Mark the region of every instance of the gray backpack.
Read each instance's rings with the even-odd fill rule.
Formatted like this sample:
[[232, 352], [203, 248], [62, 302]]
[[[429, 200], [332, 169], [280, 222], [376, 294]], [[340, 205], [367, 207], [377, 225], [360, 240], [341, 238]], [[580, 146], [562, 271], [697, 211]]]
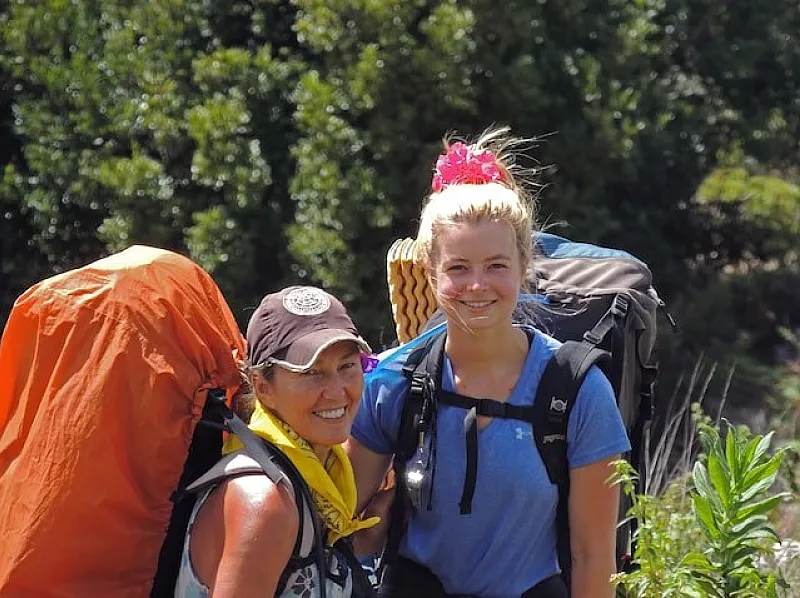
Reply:
[[[610, 380], [633, 449], [625, 457], [639, 472], [640, 488], [644, 482], [642, 446], [644, 433], [653, 415], [653, 393], [658, 366], [650, 359], [656, 335], [656, 312], [663, 304], [652, 285], [652, 275], [647, 265], [627, 252], [574, 242], [551, 234], [541, 233], [536, 236], [534, 255], [528, 279], [533, 292], [522, 294], [514, 314], [515, 322], [529, 324], [561, 341], [562, 345], [545, 369], [532, 408], [517, 408], [485, 399], [474, 399], [441, 391], [437, 386], [444, 347], [444, 334], [434, 335], [410, 355], [403, 371], [410, 380], [410, 388], [401, 419], [398, 449], [394, 460], [397, 480], [405, 480], [403, 468], [413, 454], [419, 434], [434, 419], [430, 409], [440, 403], [457, 405], [480, 415], [528, 420], [533, 424], [535, 440], [551, 481], [558, 487], [559, 501], [557, 513], [558, 553], [564, 579], [568, 582], [571, 564], [568, 519], [569, 471], [566, 440], [568, 419], [584, 377], [591, 365], [598, 365]], [[617, 541], [618, 568], [624, 569], [633, 551], [631, 522], [620, 524]], [[385, 559], [391, 560], [403, 533], [402, 527], [393, 524], [390, 528]], [[462, 497], [462, 512], [469, 512], [471, 499], [469, 453], [467, 449], [467, 479]], [[425, 324], [426, 331], [442, 322], [443, 314], [438, 310]], [[393, 521], [401, 521], [402, 501], [397, 500]], [[624, 499], [620, 512], [620, 521], [625, 521], [628, 505]], [[399, 492], [407, 492], [400, 483]]]

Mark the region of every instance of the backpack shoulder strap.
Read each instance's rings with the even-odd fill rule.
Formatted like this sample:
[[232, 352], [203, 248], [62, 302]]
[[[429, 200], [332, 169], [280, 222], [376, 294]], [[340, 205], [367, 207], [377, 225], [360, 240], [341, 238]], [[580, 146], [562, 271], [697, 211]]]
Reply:
[[[212, 426], [219, 425], [239, 438], [244, 445], [244, 451], [275, 484], [282, 483], [294, 493], [300, 518], [298, 536], [295, 545], [295, 554], [299, 556], [313, 557], [322, 580], [326, 579], [327, 561], [325, 553], [324, 534], [322, 521], [315, 507], [311, 491], [300, 473], [288, 458], [280, 451], [261, 439], [226, 405], [224, 391], [211, 390], [207, 402], [212, 408], [205, 423]], [[326, 584], [322, 583], [320, 587], [320, 598], [326, 598]]]
[[411, 457], [417, 448], [420, 433], [424, 433], [434, 415], [435, 385], [439, 382], [444, 353], [446, 334], [444, 330], [439, 333], [432, 335], [428, 340], [409, 355], [402, 369], [403, 374], [409, 381], [409, 388], [402, 409], [395, 453], [402, 462]]
[[439, 378], [439, 374], [443, 360], [446, 335], [444, 331], [433, 335], [411, 353], [403, 366], [403, 374], [410, 382], [402, 409], [393, 461], [393, 466], [396, 482], [396, 495], [389, 512], [390, 521], [387, 533], [387, 538], [377, 574], [380, 580], [386, 565], [396, 558], [405, 529], [405, 511], [409, 502], [404, 481], [406, 461], [414, 455], [435, 414], [435, 385]]
[[551, 482], [557, 486], [559, 498], [556, 515], [557, 537], [557, 550], [563, 578], [568, 582], [571, 563], [568, 518], [569, 470], [567, 455], [567, 430], [569, 418], [579, 390], [590, 367], [594, 365], [605, 366], [609, 360], [609, 354], [588, 341], [568, 341], [563, 343], [549, 361], [540, 380], [534, 402], [534, 417], [533, 428], [535, 441]]
[[[265, 475], [262, 466], [244, 450], [239, 450], [224, 457], [208, 471], [188, 486], [185, 492], [199, 494], [208, 489], [218, 485], [224, 481], [232, 478], [247, 475]], [[290, 483], [289, 490], [293, 492], [299, 513], [299, 523], [298, 534], [293, 554], [300, 558], [307, 558], [311, 553], [314, 541], [314, 533], [313, 528], [309, 523], [313, 521], [312, 506], [308, 504], [296, 483]]]
[[264, 473], [260, 465], [251, 457], [243, 451], [237, 451], [225, 456], [210, 469], [186, 487], [186, 491], [197, 494], [227, 479], [243, 475], [258, 474], [264, 475]]
[[534, 434], [537, 446], [544, 462], [550, 481], [555, 484], [560, 484], [562, 480], [568, 479], [568, 469], [566, 459], [566, 437], [568, 420], [579, 390], [588, 371], [594, 365], [605, 366], [609, 359], [609, 354], [590, 343], [582, 341], [568, 341], [563, 343], [549, 361], [541, 377], [534, 402]]

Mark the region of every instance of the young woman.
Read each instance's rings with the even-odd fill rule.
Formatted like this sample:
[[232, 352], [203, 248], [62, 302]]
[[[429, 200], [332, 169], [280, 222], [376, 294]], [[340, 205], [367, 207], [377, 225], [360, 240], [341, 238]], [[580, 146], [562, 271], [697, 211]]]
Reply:
[[[490, 132], [473, 144], [453, 143], [437, 161], [431, 192], [421, 214], [417, 245], [437, 300], [447, 319], [442, 388], [469, 397], [486, 398], [515, 405], [531, 405], [543, 370], [560, 343], [537, 330], [512, 324], [512, 313], [525, 280], [532, 249], [533, 207], [517, 180], [512, 151], [517, 145], [502, 130]], [[532, 439], [531, 424], [519, 420], [478, 417], [477, 478], [468, 515], [460, 507], [467, 466], [465, 444], [465, 409], [450, 405], [438, 405], [434, 430], [424, 436], [421, 460], [434, 463], [416, 482], [421, 491], [413, 501], [398, 555], [387, 566], [378, 595], [393, 598], [464, 596], [491, 598], [568, 596], [559, 575], [555, 517], [558, 497]], [[571, 488], [569, 510], [572, 561], [571, 596], [583, 598], [608, 598], [614, 595], [609, 578], [615, 571], [615, 527], [618, 509], [618, 490], [607, 483], [613, 460], [630, 448], [609, 382], [596, 367], [585, 378], [569, 420], [568, 449]], [[370, 498], [383, 478], [397, 444], [402, 409], [410, 384], [400, 370], [369, 377], [347, 449], [354, 466], [361, 503]]]
[[[355, 564], [335, 548], [337, 541], [375, 522], [355, 519], [356, 492], [352, 469], [340, 444], [347, 438], [363, 389], [362, 351], [370, 352], [341, 303], [335, 297], [315, 287], [291, 287], [265, 297], [251, 318], [247, 329], [249, 376], [254, 399], [249, 428], [283, 458], [276, 461], [285, 472], [297, 472], [310, 490], [313, 505], [305, 505], [295, 486], [300, 482], [294, 475], [294, 491], [282, 483], [275, 483], [245, 454], [240, 453], [241, 443], [232, 435], [227, 442], [220, 481], [201, 492], [189, 522], [175, 598], [275, 597], [342, 598], [353, 596]], [[316, 511], [324, 529], [321, 546], [313, 546], [314, 538], [308, 536], [311, 511]], [[325, 572], [320, 571], [317, 549], [324, 552]]]

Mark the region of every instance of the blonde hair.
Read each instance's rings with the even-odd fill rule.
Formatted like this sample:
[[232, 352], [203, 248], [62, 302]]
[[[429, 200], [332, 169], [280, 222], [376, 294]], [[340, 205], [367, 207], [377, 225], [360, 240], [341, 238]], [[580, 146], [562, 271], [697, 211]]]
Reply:
[[[523, 269], [527, 268], [532, 253], [532, 237], [535, 214], [533, 191], [537, 186], [535, 181], [536, 169], [525, 169], [516, 162], [516, 155], [521, 148], [529, 146], [532, 140], [509, 137], [507, 127], [486, 130], [470, 147], [479, 150], [486, 149], [492, 153], [502, 176], [501, 181], [479, 184], [459, 183], [447, 185], [443, 190], [429, 194], [422, 210], [416, 245], [417, 257], [431, 273], [437, 253], [436, 238], [439, 230], [448, 225], [461, 224], [477, 224], [485, 222], [508, 222], [512, 227]], [[445, 152], [449, 146], [449, 140], [444, 140]]]

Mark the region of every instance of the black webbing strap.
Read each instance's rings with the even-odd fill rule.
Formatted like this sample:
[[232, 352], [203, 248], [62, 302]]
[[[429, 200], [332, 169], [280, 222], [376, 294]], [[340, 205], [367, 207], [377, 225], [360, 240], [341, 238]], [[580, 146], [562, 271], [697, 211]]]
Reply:
[[559, 500], [556, 513], [557, 551], [563, 579], [568, 585], [570, 580], [571, 559], [568, 512], [569, 480], [569, 467], [567, 457], [567, 429], [570, 414], [585, 376], [591, 366], [609, 360], [610, 355], [587, 341], [568, 341], [563, 344], [548, 362], [538, 386], [534, 404], [534, 438], [551, 482], [557, 486]]
[[437, 403], [453, 406], [467, 410], [463, 425], [466, 449], [466, 466], [465, 477], [460, 504], [460, 515], [470, 514], [477, 479], [478, 453], [477, 416], [481, 416], [505, 419], [515, 419], [533, 423], [535, 411], [533, 406], [520, 406], [490, 399], [474, 398], [443, 390], [438, 390], [437, 397]]
[[338, 540], [334, 545], [337, 550], [345, 559], [352, 574], [353, 591], [350, 598], [371, 598], [377, 595], [362, 565], [355, 554], [352, 543], [352, 536], [346, 536]]
[[[631, 449], [629, 461], [639, 474], [635, 482], [635, 492], [639, 494], [643, 493], [647, 484], [646, 469], [642, 461], [642, 443], [645, 430], [650, 424], [654, 417], [654, 411], [655, 387], [658, 375], [658, 364], [640, 366], [641, 374], [639, 396], [640, 403], [634, 424], [630, 432]], [[638, 520], [634, 517], [628, 521], [628, 540], [630, 545], [629, 552], [617, 555], [619, 571], [629, 571], [633, 569], [632, 562], [632, 557], [635, 553], [636, 547], [636, 533], [638, 526]]]
[[[490, 399], [470, 397], [442, 389], [442, 368], [444, 360], [445, 335], [441, 333], [416, 351], [424, 353], [419, 357], [413, 352], [403, 369], [405, 374], [411, 377], [411, 386], [404, 410], [410, 405], [422, 405], [419, 419], [415, 421], [414, 432], [402, 432], [406, 436], [401, 443], [405, 447], [410, 439], [417, 439], [417, 444], [421, 443], [423, 434], [429, 431], [432, 435], [431, 451], [432, 475], [435, 475], [436, 460], [435, 455], [435, 413], [439, 403], [467, 410], [463, 423], [466, 455], [465, 476], [459, 508], [462, 515], [470, 514], [477, 479], [478, 457], [478, 441], [477, 416], [521, 420], [533, 423], [535, 411], [533, 406], [518, 406]], [[401, 430], [405, 430], [404, 426], [409, 425], [410, 418], [405, 413], [401, 420]], [[428, 509], [431, 505], [433, 487], [431, 482], [428, 500]], [[404, 463], [414, 453], [406, 448]]]
[[467, 413], [463, 422], [466, 450], [466, 469], [464, 482], [460, 504], [460, 515], [466, 515], [471, 514], [472, 503], [477, 479], [478, 457], [477, 412], [474, 406]]
[[474, 408], [478, 416], [506, 419], [515, 419], [533, 423], [535, 411], [533, 405], [514, 405], [504, 402], [488, 399], [474, 398], [443, 390], [439, 390], [437, 394], [437, 399], [438, 403], [457, 407], [468, 410]]
[[635, 422], [631, 431], [631, 437], [632, 441], [630, 463], [639, 471], [641, 472], [637, 482], [643, 482], [645, 472], [641, 462], [641, 452], [642, 448], [641, 443], [645, 428], [654, 417], [654, 406], [655, 385], [658, 374], [658, 365], [655, 364], [641, 367], [641, 375], [639, 395], [640, 402]]
[[409, 379], [410, 385], [402, 408], [395, 453], [393, 461], [396, 483], [396, 493], [389, 512], [389, 524], [386, 541], [376, 576], [380, 580], [387, 564], [391, 563], [397, 556], [400, 544], [406, 528], [406, 510], [409, 506], [410, 502], [405, 484], [405, 475], [406, 463], [414, 454], [432, 425], [432, 421], [435, 416], [434, 376], [440, 376], [441, 365], [443, 361], [446, 336], [443, 330], [441, 333], [432, 335], [426, 342], [412, 352], [407, 359], [402, 370], [405, 377]]
[[289, 489], [293, 488], [292, 482], [284, 471], [275, 463], [273, 455], [269, 451], [263, 441], [257, 436], [250, 429], [225, 403], [225, 395], [223, 391], [216, 389], [209, 391], [207, 401], [216, 411], [216, 415], [220, 418], [225, 429], [234, 434], [241, 440], [248, 455], [256, 461], [270, 480], [276, 483], [285, 483]]
[[621, 294], [616, 294], [610, 307], [590, 331], [585, 332], [583, 336], [583, 340], [594, 346], [600, 346], [608, 333], [614, 328], [618, 328], [617, 324], [626, 318], [630, 303], [630, 299], [627, 295]]

